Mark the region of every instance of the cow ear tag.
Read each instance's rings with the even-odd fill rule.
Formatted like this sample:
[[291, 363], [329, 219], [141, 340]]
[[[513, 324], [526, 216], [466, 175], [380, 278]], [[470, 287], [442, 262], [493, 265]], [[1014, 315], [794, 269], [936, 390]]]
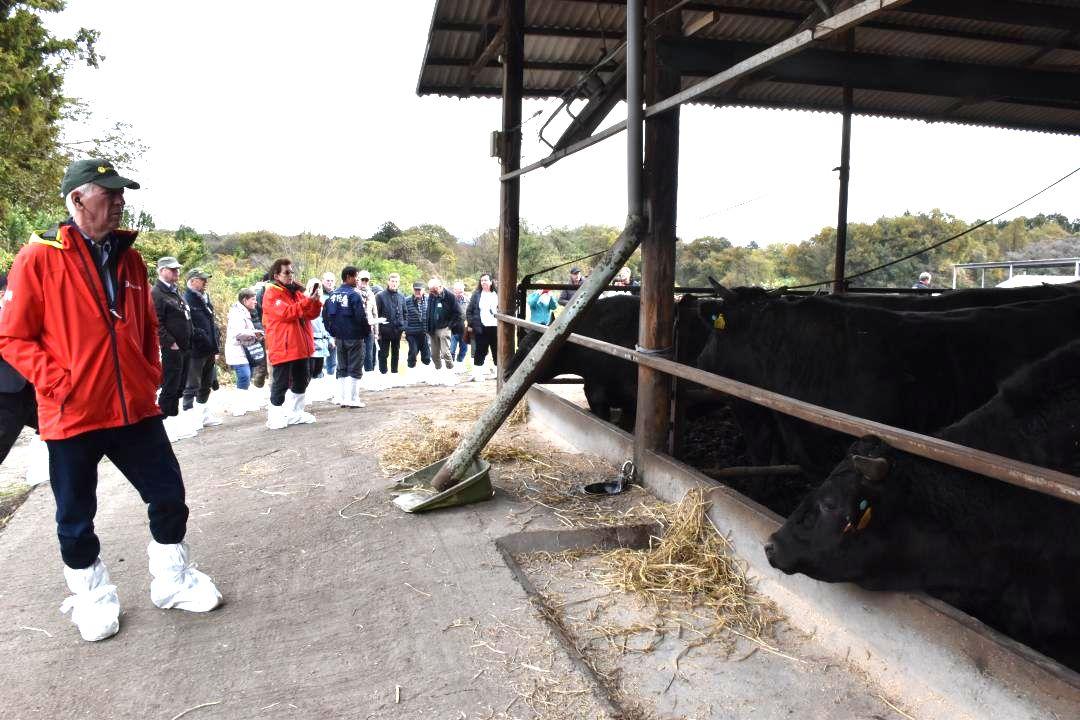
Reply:
[[723, 314], [718, 314], [713, 317], [713, 325], [714, 329], [720, 330], [724, 330], [726, 327], [726, 321]]
[[865, 500], [860, 504], [860, 508], [865, 508], [855, 528], [859, 531], [864, 530], [870, 523], [872, 516], [872, 509]]

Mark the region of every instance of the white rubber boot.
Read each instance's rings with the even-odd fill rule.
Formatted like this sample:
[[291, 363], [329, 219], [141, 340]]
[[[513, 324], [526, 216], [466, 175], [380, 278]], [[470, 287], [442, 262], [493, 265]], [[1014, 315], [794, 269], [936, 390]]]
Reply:
[[189, 551], [187, 543], [161, 544], [151, 540], [147, 548], [150, 572], [152, 579], [150, 590], [152, 603], [162, 609], [178, 609], [194, 612], [207, 612], [219, 606], [223, 600], [221, 594], [209, 577], [197, 569], [194, 563], [189, 562]]
[[315, 416], [305, 411], [304, 412], [305, 394], [297, 394], [290, 390], [286, 394], [285, 402], [283, 407], [287, 408], [286, 420], [289, 425], [298, 424], [308, 424], [317, 422]]
[[273, 430], [284, 429], [288, 424], [288, 416], [289, 410], [287, 410], [286, 405], [277, 406], [269, 405], [267, 409], [267, 415], [266, 428]]
[[47, 444], [36, 433], [31, 440], [28, 449], [28, 463], [25, 475], [25, 481], [27, 485], [33, 486], [43, 483], [48, 483], [50, 478], [49, 469], [49, 457]]
[[91, 567], [80, 569], [64, 568], [64, 574], [68, 587], [73, 594], [65, 599], [59, 608], [64, 615], [70, 612], [71, 621], [76, 624], [83, 639], [90, 642], [97, 641], [110, 637], [118, 632], [120, 607], [115, 585], [111, 583], [108, 571], [103, 562], [98, 558]]
[[186, 417], [178, 415], [174, 416], [166, 416], [163, 420], [163, 425], [170, 443], [197, 436], [197, 432], [191, 427], [191, 424]]

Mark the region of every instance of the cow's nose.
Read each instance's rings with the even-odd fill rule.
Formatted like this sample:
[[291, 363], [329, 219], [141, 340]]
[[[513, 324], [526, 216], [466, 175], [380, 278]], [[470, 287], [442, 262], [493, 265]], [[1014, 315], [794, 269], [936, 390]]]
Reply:
[[766, 556], [770, 563], [774, 563], [775, 545], [771, 539], [770, 541], [766, 542], [764, 546], [764, 549]]

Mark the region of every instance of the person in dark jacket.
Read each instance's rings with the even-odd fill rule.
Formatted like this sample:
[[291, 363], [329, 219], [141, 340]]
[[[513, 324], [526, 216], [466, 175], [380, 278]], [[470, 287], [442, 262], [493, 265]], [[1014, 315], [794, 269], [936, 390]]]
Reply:
[[158, 322], [158, 333], [163, 371], [163, 377], [158, 399], [158, 404], [165, 417], [163, 425], [171, 442], [195, 436], [197, 428], [179, 417], [179, 402], [187, 382], [190, 359], [192, 328], [190, 313], [177, 285], [181, 266], [176, 258], [167, 256], [157, 260], [158, 280], [150, 290]]
[[[38, 428], [37, 407], [34, 388], [29, 382], [0, 357], [0, 464], [5, 460], [24, 427]], [[4, 303], [3, 296], [7, 288], [7, 276], [0, 273], [0, 314]], [[47, 450], [45, 460], [47, 474]]]
[[421, 381], [426, 380], [431, 359], [427, 333], [427, 298], [424, 292], [424, 284], [417, 280], [413, 285], [413, 294], [405, 299], [403, 308], [405, 337], [408, 344], [407, 364], [409, 368], [415, 368], [418, 354], [423, 366], [415, 380]]
[[465, 369], [464, 362], [468, 349], [469, 343], [466, 337], [466, 325], [465, 321], [469, 299], [465, 294], [463, 282], [457, 281], [453, 287], [453, 293], [458, 306], [458, 311], [461, 322], [459, 326], [451, 328], [451, 337], [450, 350], [456, 364], [456, 371], [461, 374]]
[[404, 298], [398, 289], [400, 279], [398, 273], [390, 273], [387, 279], [387, 287], [375, 295], [379, 321], [379, 339], [378, 360], [380, 374], [384, 376], [388, 373], [387, 356], [389, 353], [390, 361], [389, 371], [396, 376], [398, 371], [399, 347], [404, 324]]
[[492, 369], [497, 363], [497, 328], [498, 322], [494, 315], [498, 308], [498, 296], [496, 286], [490, 274], [484, 273], [480, 277], [467, 307], [467, 321], [473, 336], [473, 380], [478, 381], [483, 380], [485, 375], [484, 363], [490, 349], [492, 359]]
[[[570, 284], [580, 287], [584, 279], [584, 277], [579, 267], [571, 267], [569, 280]], [[559, 306], [566, 306], [572, 298], [577, 290], [563, 289], [557, 301]]]
[[[451, 348], [451, 334], [463, 332], [463, 320], [457, 300], [452, 291], [444, 287], [440, 278], [431, 278], [428, 283], [427, 310], [427, 332], [431, 347], [431, 356], [436, 376], [445, 375], [445, 377], [431, 381], [435, 384], [452, 384], [453, 380], [452, 370], [454, 366], [454, 360]], [[445, 364], [446, 373], [440, 372]]]
[[216, 380], [216, 360], [220, 350], [220, 335], [213, 307], [206, 289], [207, 282], [211, 276], [196, 267], [187, 273], [187, 287], [184, 298], [190, 312], [192, 325], [191, 351], [186, 386], [183, 393], [183, 409], [191, 413], [192, 425], [197, 427], [221, 425], [222, 419], [211, 414], [207, 403]]
[[363, 375], [366, 339], [370, 336], [371, 330], [362, 296], [357, 289], [359, 269], [353, 266], [346, 266], [341, 272], [342, 285], [329, 294], [322, 311], [324, 327], [336, 341], [336, 376], [338, 384], [338, 402], [341, 407], [362, 407], [366, 405], [358, 399], [359, 383]]

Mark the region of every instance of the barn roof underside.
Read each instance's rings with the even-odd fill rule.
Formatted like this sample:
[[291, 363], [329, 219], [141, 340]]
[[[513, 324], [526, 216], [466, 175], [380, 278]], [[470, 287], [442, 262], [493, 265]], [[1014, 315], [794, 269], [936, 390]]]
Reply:
[[[880, 13], [855, 29], [850, 52], [842, 39], [824, 42], [699, 99], [704, 104], [840, 112], [845, 82], [853, 88], [853, 111], [857, 114], [1074, 134], [1080, 132], [1080, 0], [914, 0], [899, 10]], [[601, 83], [581, 84], [582, 75], [623, 41], [626, 3], [608, 0], [526, 0], [524, 96], [550, 98], [570, 92], [585, 99], [603, 91]], [[679, 11], [684, 34], [663, 40], [664, 60], [681, 69], [684, 89], [822, 20], [816, 0], [718, 0], [685, 3]], [[464, 97], [501, 97], [502, 73], [497, 54], [488, 50], [498, 33], [500, 0], [437, 0], [417, 90], [419, 94]], [[606, 83], [612, 81], [620, 55], [596, 74]]]

